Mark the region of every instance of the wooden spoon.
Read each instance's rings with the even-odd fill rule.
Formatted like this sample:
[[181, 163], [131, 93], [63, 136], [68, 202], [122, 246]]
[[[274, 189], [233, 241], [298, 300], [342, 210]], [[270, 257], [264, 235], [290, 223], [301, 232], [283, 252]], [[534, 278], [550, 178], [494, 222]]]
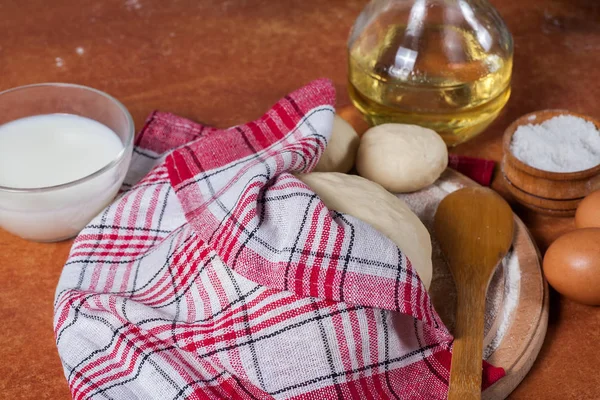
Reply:
[[455, 282], [457, 293], [457, 306], [448, 400], [481, 399], [482, 361], [485, 305], [487, 287], [496, 267], [510, 249], [513, 239], [514, 220], [512, 210], [502, 197], [490, 189], [478, 187], [471, 187], [458, 190], [450, 194], [441, 201], [436, 212], [434, 222], [435, 235], [447, 260]]

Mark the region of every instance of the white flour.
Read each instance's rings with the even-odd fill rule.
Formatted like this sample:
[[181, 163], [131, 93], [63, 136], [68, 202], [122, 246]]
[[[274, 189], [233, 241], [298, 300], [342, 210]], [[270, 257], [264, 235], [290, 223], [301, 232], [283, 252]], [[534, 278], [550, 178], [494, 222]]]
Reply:
[[531, 124], [519, 126], [513, 136], [510, 148], [515, 157], [526, 164], [542, 170], [556, 172], [573, 172], [588, 169], [600, 164], [600, 133], [596, 128], [594, 124], [581, 118], [568, 115], [558, 115], [537, 125]]
[[502, 263], [502, 267], [504, 272], [504, 295], [502, 301], [502, 313], [499, 317], [499, 323], [494, 335], [490, 339], [490, 343], [484, 349], [484, 359], [489, 358], [494, 351], [498, 348], [512, 322], [515, 311], [519, 301], [521, 276], [519, 260], [518, 255], [511, 251], [505, 258]]
[[126, 0], [125, 2], [125, 6], [129, 11], [138, 10], [142, 8], [142, 6], [139, 0]]

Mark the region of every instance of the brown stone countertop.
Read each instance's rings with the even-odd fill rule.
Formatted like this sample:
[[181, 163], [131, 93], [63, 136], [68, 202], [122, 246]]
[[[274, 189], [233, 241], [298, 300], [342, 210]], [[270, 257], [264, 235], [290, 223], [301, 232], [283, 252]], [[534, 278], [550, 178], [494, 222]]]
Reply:
[[[281, 96], [317, 77], [330, 77], [338, 89], [338, 108], [350, 104], [346, 90], [346, 41], [351, 25], [366, 2], [354, 0], [269, 0], [100, 0], [0, 0], [0, 90], [31, 83], [61, 81], [92, 86], [116, 96], [130, 109], [139, 130], [146, 116], [156, 108], [220, 127], [232, 126], [256, 118]], [[492, 0], [512, 31], [515, 42], [515, 60], [512, 98], [500, 116], [480, 137], [453, 150], [457, 153], [501, 160], [501, 133], [516, 117], [539, 109], [564, 108], [600, 119], [600, 3], [596, 0]], [[52, 316], [54, 291], [71, 243], [33, 244], [0, 230], [0, 399], [68, 399], [69, 393], [54, 343]], [[600, 309], [572, 303], [553, 292], [547, 337], [536, 363], [510, 399], [600, 399], [600, 376], [597, 365], [600, 353]], [[560, 234], [573, 229], [573, 220], [538, 216], [515, 205], [514, 209], [529, 227], [542, 251]], [[497, 176], [493, 187], [509, 198]]]

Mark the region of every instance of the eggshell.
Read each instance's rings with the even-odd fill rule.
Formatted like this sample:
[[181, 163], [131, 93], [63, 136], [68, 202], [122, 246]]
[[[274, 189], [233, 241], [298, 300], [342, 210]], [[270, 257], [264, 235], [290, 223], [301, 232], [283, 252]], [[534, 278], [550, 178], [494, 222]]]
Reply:
[[575, 217], [575, 224], [577, 228], [595, 227], [600, 229], [600, 189], [586, 196], [578, 206]]
[[600, 305], [600, 228], [586, 228], [575, 230], [560, 237], [548, 248], [543, 261], [543, 269], [548, 282], [560, 293], [566, 297], [580, 303], [591, 305]]

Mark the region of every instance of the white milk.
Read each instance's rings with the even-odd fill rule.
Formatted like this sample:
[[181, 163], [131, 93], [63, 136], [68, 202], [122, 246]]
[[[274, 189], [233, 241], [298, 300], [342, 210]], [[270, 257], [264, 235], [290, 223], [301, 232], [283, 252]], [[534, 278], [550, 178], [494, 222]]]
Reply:
[[104, 125], [91, 119], [69, 114], [48, 114], [24, 118], [0, 125], [0, 186], [16, 188], [38, 188], [58, 185], [80, 179], [97, 171], [112, 161], [123, 148], [120, 138], [110, 129]]
[[[88, 118], [67, 114], [48, 114], [24, 118], [0, 125], [0, 186], [12, 188], [43, 188], [68, 183], [87, 176], [101, 169], [115, 159], [123, 149], [121, 139], [107, 126]], [[119, 164], [97, 176], [82, 183], [61, 189], [28, 192], [0, 191], [0, 226], [24, 238], [41, 241], [51, 241], [64, 239], [73, 236], [113, 199], [119, 188], [130, 159], [130, 153]]]

